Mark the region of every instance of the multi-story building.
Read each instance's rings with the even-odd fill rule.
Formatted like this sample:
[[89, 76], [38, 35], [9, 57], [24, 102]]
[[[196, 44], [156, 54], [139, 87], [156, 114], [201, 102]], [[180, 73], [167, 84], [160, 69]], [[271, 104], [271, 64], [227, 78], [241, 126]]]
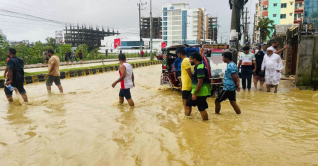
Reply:
[[[304, 0], [259, 0], [260, 6], [260, 14], [262, 18], [269, 18], [269, 19], [274, 21], [274, 25], [288, 25], [292, 26], [292, 25], [301, 23], [303, 19], [303, 14], [304, 8], [303, 6]], [[274, 31], [273, 29], [271, 35], [272, 35]]]
[[64, 36], [65, 44], [69, 44], [73, 46], [71, 47], [77, 47], [80, 45], [85, 44], [89, 47], [88, 49], [90, 50], [101, 47], [101, 40], [106, 36], [112, 36], [117, 35], [120, 33], [113, 31], [115, 30], [111, 31], [108, 29], [106, 32], [103, 27], [101, 30], [97, 27], [95, 30], [93, 27], [80, 26], [79, 25], [75, 26], [71, 26], [68, 28], [67, 26], [66, 29], [63, 31], [65, 32]]
[[218, 17], [209, 17], [208, 28], [207, 27], [208, 31], [208, 39], [211, 39], [213, 43], [216, 43], [218, 38], [217, 39], [218, 33]]
[[208, 36], [208, 33], [206, 32], [206, 28], [208, 25], [207, 21], [208, 21], [206, 14], [206, 9], [200, 8], [190, 9], [188, 3], [176, 3], [174, 4], [167, 4], [162, 6], [163, 12], [162, 31], [163, 41], [169, 46], [179, 44], [198, 44]]
[[257, 28], [259, 23], [260, 13], [260, 5], [258, 2], [255, 7], [255, 11], [256, 9], [254, 16], [254, 23], [253, 38], [253, 42], [256, 43], [260, 43], [259, 37], [260, 37], [259, 29], [258, 31]]
[[[152, 18], [153, 22], [153, 27], [152, 32], [154, 40], [155, 39], [161, 39], [162, 37], [162, 18], [160, 17], [154, 17]], [[150, 38], [150, 17], [145, 17], [141, 18], [141, 37], [144, 38]]]
[[[297, 24], [301, 23], [304, 17], [304, 4], [304, 0], [295, 0], [295, 4], [294, 19], [294, 23]], [[305, 3], [310, 4], [310, 1], [314, 1], [316, 2], [315, 5], [316, 3], [316, 8], [312, 8], [313, 9], [316, 11], [318, 10], [318, 1], [316, 0], [306, 0], [306, 2]], [[311, 9], [310, 5], [308, 5], [309, 9], [310, 7]]]
[[304, 23], [308, 23], [309, 24], [313, 23], [314, 25], [315, 33], [318, 33], [318, 0], [305, 0], [304, 13]]

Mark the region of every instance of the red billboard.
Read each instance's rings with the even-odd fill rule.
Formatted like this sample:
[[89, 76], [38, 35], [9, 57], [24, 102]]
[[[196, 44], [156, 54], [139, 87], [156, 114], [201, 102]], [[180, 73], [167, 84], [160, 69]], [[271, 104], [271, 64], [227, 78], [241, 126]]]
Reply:
[[166, 43], [164, 42], [161, 43], [161, 48], [165, 48], [166, 47]]
[[121, 40], [119, 39], [114, 39], [114, 47], [115, 49], [119, 46], [121, 45]]

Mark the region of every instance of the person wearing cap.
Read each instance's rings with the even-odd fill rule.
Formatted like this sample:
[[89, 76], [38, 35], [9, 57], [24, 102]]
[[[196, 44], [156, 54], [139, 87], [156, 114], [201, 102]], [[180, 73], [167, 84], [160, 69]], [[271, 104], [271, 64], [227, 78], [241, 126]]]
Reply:
[[[241, 56], [240, 57], [238, 67], [239, 68], [241, 67], [242, 87], [245, 92], [246, 88], [250, 91], [252, 82], [252, 76], [256, 71], [257, 67], [255, 59], [255, 55], [249, 52], [249, 46], [245, 46], [244, 48], [243, 46], [243, 52]], [[247, 87], [246, 84], [246, 79], [247, 81]]]
[[281, 78], [281, 71], [283, 67], [282, 59], [281, 58], [278, 54], [274, 53], [274, 49], [270, 47], [267, 49], [267, 53], [264, 57], [261, 69], [264, 73], [265, 70], [265, 83], [267, 88], [267, 92], [270, 92], [270, 86], [271, 82], [275, 87], [275, 89], [274, 93], [277, 93], [277, 90], [279, 82]]

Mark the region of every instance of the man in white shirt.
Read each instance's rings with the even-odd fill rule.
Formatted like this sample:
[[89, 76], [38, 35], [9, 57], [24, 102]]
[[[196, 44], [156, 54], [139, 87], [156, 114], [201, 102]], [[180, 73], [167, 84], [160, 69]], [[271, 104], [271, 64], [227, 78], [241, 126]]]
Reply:
[[274, 41], [271, 47], [268, 47], [272, 49], [273, 49], [273, 53], [278, 54], [279, 54], [283, 51], [288, 48], [288, 45], [285, 45], [284, 48], [281, 49], [277, 51], [277, 49], [279, 45], [280, 44], [276, 41]]
[[277, 93], [277, 90], [279, 82], [281, 78], [281, 71], [283, 67], [283, 64], [280, 56], [279, 55], [274, 53], [274, 49], [270, 47], [267, 49], [267, 53], [264, 57], [261, 70], [264, 71], [265, 71], [265, 83], [267, 88], [267, 92], [270, 92], [270, 86], [271, 82], [275, 87], [275, 89], [274, 93]]

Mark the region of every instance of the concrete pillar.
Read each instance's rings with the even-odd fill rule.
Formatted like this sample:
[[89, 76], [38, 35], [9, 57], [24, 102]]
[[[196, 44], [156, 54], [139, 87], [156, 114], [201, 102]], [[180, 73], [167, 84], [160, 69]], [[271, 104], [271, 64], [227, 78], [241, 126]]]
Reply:
[[301, 36], [301, 42], [298, 46], [298, 52], [296, 74], [296, 86], [301, 89], [307, 89], [308, 86], [311, 86], [312, 75], [313, 59], [314, 61], [313, 57], [315, 44], [315, 37], [310, 35], [307, 36]]

